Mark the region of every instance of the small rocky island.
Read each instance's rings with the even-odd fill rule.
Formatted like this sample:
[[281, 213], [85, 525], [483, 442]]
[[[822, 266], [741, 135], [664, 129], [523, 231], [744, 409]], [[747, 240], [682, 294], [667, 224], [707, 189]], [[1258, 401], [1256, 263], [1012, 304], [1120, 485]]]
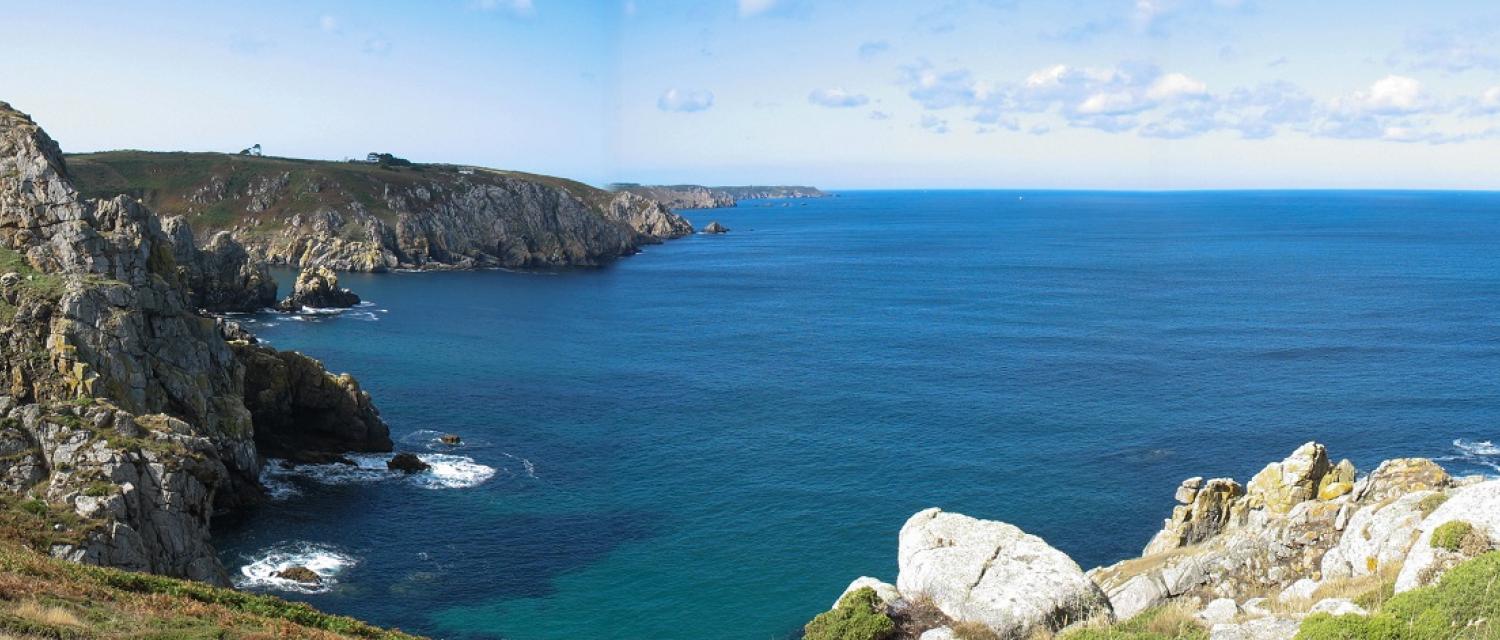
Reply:
[[899, 531], [896, 584], [865, 576], [853, 581], [833, 607], [806, 625], [806, 640], [844, 640], [1046, 638], [1081, 640], [1323, 640], [1369, 638], [1494, 638], [1500, 629], [1500, 527], [1500, 481], [1479, 477], [1453, 478], [1433, 460], [1413, 458], [1388, 460], [1363, 476], [1346, 460], [1332, 464], [1323, 445], [1308, 442], [1280, 462], [1271, 463], [1244, 485], [1230, 478], [1188, 478], [1173, 494], [1177, 505], [1139, 557], [1085, 572], [1065, 554], [1010, 524], [928, 509], [913, 515]]
[[360, 303], [360, 297], [349, 289], [340, 287], [337, 275], [333, 270], [321, 265], [316, 265], [302, 270], [295, 281], [293, 293], [277, 305], [278, 309], [284, 311], [298, 311], [303, 309], [350, 308]]

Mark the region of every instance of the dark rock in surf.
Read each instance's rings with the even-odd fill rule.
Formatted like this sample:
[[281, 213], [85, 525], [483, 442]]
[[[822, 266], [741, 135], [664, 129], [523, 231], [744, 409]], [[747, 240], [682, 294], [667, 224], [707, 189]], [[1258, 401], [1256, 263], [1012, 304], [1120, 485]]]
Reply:
[[421, 472], [430, 469], [429, 465], [418, 458], [415, 454], [403, 452], [395, 455], [387, 464], [388, 469], [409, 474]]
[[704, 227], [703, 233], [708, 234], [720, 234], [727, 233], [730, 229], [715, 221], [713, 221]]

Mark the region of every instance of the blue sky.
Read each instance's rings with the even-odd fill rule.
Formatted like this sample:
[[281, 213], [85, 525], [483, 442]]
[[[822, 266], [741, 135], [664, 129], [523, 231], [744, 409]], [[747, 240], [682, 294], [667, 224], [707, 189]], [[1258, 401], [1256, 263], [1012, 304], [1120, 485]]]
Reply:
[[428, 2], [52, 3], [6, 0], [7, 37], [0, 41], [0, 98], [34, 114], [69, 151], [118, 148], [235, 150], [256, 141], [276, 155], [342, 159], [380, 149], [422, 161], [463, 162], [565, 175], [591, 182], [807, 183], [836, 188], [1013, 187], [1145, 189], [1323, 187], [1500, 188], [1500, 6], [1492, 2], [1279, 2], [1268, 0], [907, 0], [436, 0]]

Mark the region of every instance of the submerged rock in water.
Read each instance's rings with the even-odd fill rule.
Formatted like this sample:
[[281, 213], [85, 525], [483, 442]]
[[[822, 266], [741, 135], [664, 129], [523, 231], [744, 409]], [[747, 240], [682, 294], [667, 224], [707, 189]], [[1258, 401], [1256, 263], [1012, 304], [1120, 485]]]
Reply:
[[727, 233], [730, 229], [716, 221], [712, 221], [702, 229], [704, 234], [720, 234]]
[[439, 437], [440, 442], [446, 445], [453, 446], [461, 444], [462, 440], [457, 434], [444, 434]]
[[273, 574], [274, 577], [309, 585], [319, 585], [322, 581], [321, 576], [306, 567], [300, 566], [293, 566], [279, 571]]
[[421, 472], [430, 469], [430, 465], [423, 461], [414, 454], [403, 452], [395, 455], [387, 464], [388, 469], [409, 474]]
[[301, 270], [296, 280], [293, 293], [277, 305], [282, 311], [295, 311], [304, 308], [348, 308], [360, 303], [360, 297], [348, 289], [339, 287], [338, 278], [334, 271], [324, 266], [318, 265]]

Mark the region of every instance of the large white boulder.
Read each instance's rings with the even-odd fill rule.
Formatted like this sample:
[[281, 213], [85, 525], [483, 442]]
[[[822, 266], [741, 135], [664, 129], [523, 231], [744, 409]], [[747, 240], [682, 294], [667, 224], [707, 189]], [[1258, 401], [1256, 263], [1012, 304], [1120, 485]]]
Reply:
[[1434, 530], [1445, 523], [1457, 520], [1465, 521], [1490, 537], [1491, 546], [1500, 541], [1500, 480], [1494, 480], [1454, 490], [1448, 500], [1422, 521], [1417, 538], [1406, 556], [1395, 586], [1395, 592], [1403, 592], [1423, 585], [1423, 579], [1436, 577], [1428, 569], [1439, 562], [1439, 554], [1431, 547], [1431, 537]]
[[1112, 617], [1109, 603], [1104, 594], [1067, 555], [1008, 523], [982, 520], [933, 508], [917, 513], [900, 529], [897, 588], [905, 598], [928, 597], [943, 613], [958, 621], [982, 623], [1004, 637], [1024, 637], [1038, 629], [1053, 631], [1073, 623], [1100, 616]]
[[1368, 576], [1385, 567], [1399, 565], [1406, 556], [1418, 534], [1418, 528], [1424, 517], [1419, 508], [1420, 501], [1437, 493], [1433, 491], [1418, 491], [1403, 496], [1388, 504], [1368, 506], [1357, 511], [1348, 521], [1337, 544], [1320, 560], [1323, 579]]

